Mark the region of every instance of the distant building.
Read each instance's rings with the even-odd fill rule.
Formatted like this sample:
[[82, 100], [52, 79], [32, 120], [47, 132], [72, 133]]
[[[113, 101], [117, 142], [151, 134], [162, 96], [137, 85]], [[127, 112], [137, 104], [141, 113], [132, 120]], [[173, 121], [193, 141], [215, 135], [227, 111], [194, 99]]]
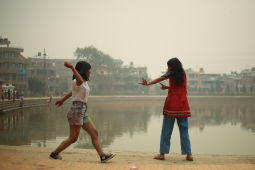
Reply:
[[22, 91], [27, 91], [28, 89], [28, 83], [27, 79], [29, 72], [27, 68], [28, 68], [31, 62], [31, 60], [26, 58], [22, 55], [20, 53], [24, 51], [23, 48], [19, 47], [15, 47], [11, 45], [10, 46], [11, 42], [7, 39], [4, 39], [0, 38], [0, 78], [4, 79], [6, 84], [12, 83], [13, 86], [15, 86], [15, 90]]
[[227, 75], [224, 74], [223, 77], [226, 86], [229, 85], [230, 89], [230, 93], [236, 93], [236, 87], [238, 90], [238, 92], [240, 92], [242, 87], [242, 79], [241, 74], [239, 74], [235, 72], [231, 72], [231, 74]]
[[56, 60], [54, 59], [45, 59], [45, 65], [46, 63], [45, 72], [44, 71], [44, 59], [42, 58], [30, 58], [31, 60], [31, 64], [28, 68], [29, 72], [30, 72], [29, 76], [32, 77], [36, 77], [43, 81], [45, 81], [48, 90], [46, 90], [52, 92], [55, 94], [56, 91], [58, 91], [59, 83], [59, 78], [57, 75]]
[[241, 71], [242, 79], [242, 88], [244, 84], [246, 88], [247, 93], [248, 92], [252, 92], [254, 91], [250, 91], [250, 87], [254, 85], [255, 83], [255, 71], [252, 71], [248, 69]]
[[198, 85], [198, 80], [199, 74], [202, 72], [198, 72], [188, 71], [187, 73], [186, 71], [187, 82], [187, 86], [189, 91], [196, 91], [196, 89]]
[[188, 91], [194, 92], [198, 91], [199, 87], [202, 91], [206, 92], [210, 90], [210, 89], [212, 85], [215, 89], [216, 82], [219, 78], [220, 84], [221, 82], [221, 86], [224, 90], [225, 86], [225, 84], [223, 79], [222, 78], [220, 74], [216, 73], [204, 73], [200, 68], [201, 72], [186, 72], [187, 78], [187, 85]]
[[200, 73], [198, 79], [198, 89], [199, 87], [206, 90], [203, 91], [209, 91], [212, 85], [215, 89], [216, 83], [216, 81], [219, 80], [221, 85], [221, 88], [224, 89], [225, 87], [224, 79], [223, 81], [221, 75], [222, 74], [214, 73]]
[[[122, 90], [135, 91], [139, 90], [140, 86], [138, 83], [141, 82], [142, 77], [146, 78], [148, 77], [147, 72], [147, 67], [134, 67], [133, 62], [130, 63], [130, 65], [122, 66], [122, 63], [120, 62], [121, 64], [118, 65], [118, 76], [113, 84], [114, 90]], [[116, 61], [115, 59], [114, 61]]]
[[[3, 89], [2, 88], [2, 84], [6, 81], [0, 78], [0, 95], [1, 93]], [[1, 95], [0, 97], [1, 99]]]

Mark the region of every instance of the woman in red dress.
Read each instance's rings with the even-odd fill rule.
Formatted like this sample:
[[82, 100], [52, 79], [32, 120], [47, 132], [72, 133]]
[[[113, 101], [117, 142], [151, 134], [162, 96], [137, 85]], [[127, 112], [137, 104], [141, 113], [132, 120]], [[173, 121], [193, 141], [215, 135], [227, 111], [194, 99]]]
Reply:
[[[160, 77], [152, 81], [148, 82], [143, 77], [143, 82], [138, 84], [147, 86], [158, 83], [162, 85], [161, 88], [163, 90], [168, 89], [168, 95], [165, 101], [165, 104], [163, 109], [163, 113], [164, 117], [161, 135], [160, 148], [160, 154], [153, 159], [165, 160], [165, 154], [168, 154], [170, 150], [170, 141], [172, 132], [174, 125], [175, 119], [177, 119], [177, 123], [179, 127], [180, 134], [181, 140], [181, 153], [188, 156], [185, 158], [190, 161], [194, 161], [191, 152], [191, 148], [188, 130], [188, 117], [191, 117], [190, 110], [187, 98], [187, 92], [186, 75], [182, 67], [182, 63], [176, 58], [171, 58], [167, 63], [168, 69], [167, 73]], [[159, 82], [168, 79], [169, 79], [169, 85], [171, 86], [166, 86]]]

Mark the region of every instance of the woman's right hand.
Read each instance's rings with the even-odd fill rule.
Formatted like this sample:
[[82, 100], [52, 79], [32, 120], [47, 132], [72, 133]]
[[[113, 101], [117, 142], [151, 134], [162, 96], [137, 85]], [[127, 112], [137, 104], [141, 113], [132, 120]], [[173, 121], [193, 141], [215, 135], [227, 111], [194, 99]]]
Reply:
[[163, 90], [168, 89], [168, 86], [166, 86], [163, 84], [159, 82], [161, 85], [161, 89]]
[[55, 105], [55, 106], [59, 107], [62, 106], [63, 102], [64, 101], [60, 100], [56, 102]]
[[143, 78], [142, 79], [142, 83], [138, 83], [142, 85], [148, 86], [147, 80]]

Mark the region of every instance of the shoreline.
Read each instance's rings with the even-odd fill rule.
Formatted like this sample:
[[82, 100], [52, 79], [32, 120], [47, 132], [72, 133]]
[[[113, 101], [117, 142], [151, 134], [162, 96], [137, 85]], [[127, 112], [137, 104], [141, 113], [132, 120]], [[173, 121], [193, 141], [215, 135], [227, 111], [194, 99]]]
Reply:
[[[247, 155], [229, 155], [207, 154], [193, 154], [194, 161], [186, 161], [186, 155], [182, 155], [178, 153], [174, 153], [166, 154], [165, 157], [165, 161], [152, 159], [153, 157], [159, 153], [155, 152], [146, 152], [128, 151], [116, 150], [111, 152], [117, 155], [106, 164], [127, 165], [151, 165], [155, 164], [166, 165], [198, 165], [202, 164], [211, 165], [216, 165], [239, 164], [255, 164], [255, 156]], [[51, 148], [39, 148], [24, 146], [14, 146], [0, 145], [0, 155], [16, 156], [30, 158], [49, 159], [49, 154], [55, 149]], [[88, 163], [101, 164], [99, 157], [95, 149], [66, 149], [60, 154], [66, 162], [73, 162]], [[104, 151], [107, 152], [107, 150]]]
[[[131, 100], [142, 101], [154, 101], [152, 100], [159, 101], [164, 101], [167, 96], [167, 94], [165, 95], [90, 95], [88, 101], [123, 101], [127, 100], [127, 101]], [[255, 101], [255, 96], [187, 96], [189, 102], [190, 101]], [[24, 101], [29, 100], [47, 100], [50, 98], [48, 97], [24, 97]], [[57, 96], [52, 98], [54, 100], [60, 99], [64, 97], [65, 96]], [[12, 102], [12, 100], [9, 100], [5, 99], [4, 101], [0, 100], [0, 104], [2, 102]], [[20, 99], [16, 99], [16, 101], [20, 101]]]
[[[24, 100], [24, 106], [21, 108], [19, 106], [20, 99], [17, 99], [15, 103], [14, 103], [10, 100], [0, 101], [0, 115], [8, 113], [13, 111], [22, 109], [23, 108], [34, 107], [50, 105], [55, 105], [56, 101], [62, 98], [62, 96], [60, 97], [53, 97], [52, 99], [52, 103], [46, 104], [46, 100], [50, 99], [48, 98], [50, 97], [25, 97]], [[99, 96], [95, 95], [90, 95], [89, 98], [88, 103], [93, 102], [107, 102], [128, 101], [160, 101], [164, 102], [166, 98], [166, 95], [114, 95], [110, 96], [104, 95]], [[189, 103], [194, 102], [211, 102], [215, 103], [226, 102], [255, 102], [255, 97], [253, 96], [188, 96], [188, 99]], [[64, 102], [67, 103], [71, 103], [71, 99], [69, 99]]]

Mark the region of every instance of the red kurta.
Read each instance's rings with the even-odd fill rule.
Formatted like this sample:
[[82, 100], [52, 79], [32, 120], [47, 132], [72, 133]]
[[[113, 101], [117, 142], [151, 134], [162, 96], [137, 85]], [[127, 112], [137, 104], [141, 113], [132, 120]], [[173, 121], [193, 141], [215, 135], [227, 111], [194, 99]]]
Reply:
[[187, 87], [186, 78], [186, 74], [184, 71], [184, 81], [183, 85], [179, 86], [175, 86], [174, 77], [169, 78], [169, 83], [170, 87], [168, 91], [168, 95], [166, 99], [163, 111], [163, 115], [165, 115], [169, 117], [191, 117], [189, 103], [188, 105], [187, 94]]

